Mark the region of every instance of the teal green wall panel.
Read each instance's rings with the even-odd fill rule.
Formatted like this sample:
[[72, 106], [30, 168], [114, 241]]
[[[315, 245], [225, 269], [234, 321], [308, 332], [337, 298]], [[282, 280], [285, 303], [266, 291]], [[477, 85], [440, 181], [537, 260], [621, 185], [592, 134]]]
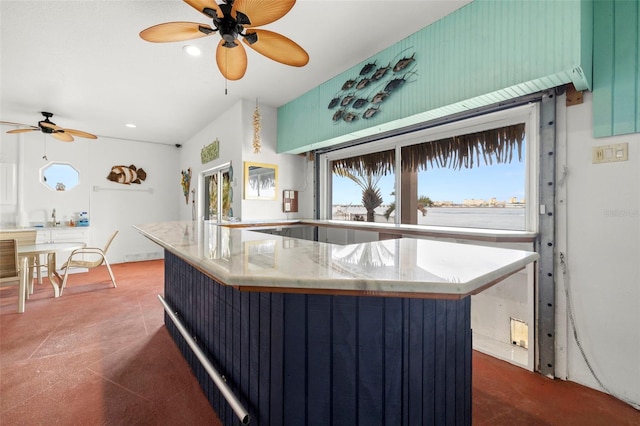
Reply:
[[[476, 0], [471, 3], [335, 77], [278, 109], [278, 152], [298, 153], [315, 149], [498, 102], [571, 82], [580, 90], [591, 89], [591, 71], [592, 3], [587, 0], [540, 1], [536, 0], [509, 1], [499, 0]], [[370, 119], [359, 118], [351, 122], [333, 119], [336, 110], [327, 108], [331, 98], [346, 94], [341, 89], [345, 81], [359, 77], [359, 72], [366, 63], [375, 63], [378, 68], [395, 63], [400, 59], [414, 54], [415, 60], [408, 72], [396, 73], [395, 78], [404, 79], [404, 84], [379, 105], [380, 111]], [[371, 97], [385, 86], [373, 86], [367, 94]]]
[[640, 0], [596, 0], [594, 4], [594, 47], [593, 132], [595, 137], [602, 137], [640, 132], [640, 72], [638, 66], [640, 59]]

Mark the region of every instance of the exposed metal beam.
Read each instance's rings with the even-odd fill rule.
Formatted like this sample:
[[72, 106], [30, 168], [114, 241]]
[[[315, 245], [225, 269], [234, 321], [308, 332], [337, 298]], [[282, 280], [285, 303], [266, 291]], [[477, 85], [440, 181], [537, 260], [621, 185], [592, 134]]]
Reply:
[[537, 369], [540, 373], [552, 378], [555, 377], [555, 266], [554, 260], [556, 243], [555, 238], [555, 196], [556, 184], [555, 180], [556, 144], [556, 106], [555, 91], [551, 90], [542, 97], [540, 111], [539, 198], [539, 231], [536, 243], [536, 250], [541, 257], [538, 263], [537, 314], [537, 336], [538, 364]]

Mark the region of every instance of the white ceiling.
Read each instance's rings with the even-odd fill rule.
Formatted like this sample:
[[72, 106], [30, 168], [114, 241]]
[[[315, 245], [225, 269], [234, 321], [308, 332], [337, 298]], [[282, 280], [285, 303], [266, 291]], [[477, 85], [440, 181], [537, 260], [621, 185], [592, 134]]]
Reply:
[[[88, 0], [78, 1], [0, 0], [0, 120], [37, 125], [42, 110], [54, 113], [53, 121], [61, 127], [81, 130], [104, 136], [167, 144], [183, 143], [242, 98], [256, 100], [261, 104], [278, 107], [470, 2], [470, 0], [362, 1], [299, 0], [290, 12], [281, 19], [262, 28], [281, 33], [300, 44], [310, 55], [309, 64], [301, 68], [286, 66], [267, 59], [251, 49], [247, 49], [248, 69], [242, 80], [225, 82], [215, 65], [215, 48], [219, 38], [217, 34], [188, 42], [150, 44], [138, 36], [141, 30], [163, 22], [184, 21], [212, 24], [205, 16], [180, 0]], [[201, 47], [203, 53], [198, 59], [184, 54], [182, 48], [186, 43]], [[135, 130], [124, 126], [128, 123], [136, 123]]]

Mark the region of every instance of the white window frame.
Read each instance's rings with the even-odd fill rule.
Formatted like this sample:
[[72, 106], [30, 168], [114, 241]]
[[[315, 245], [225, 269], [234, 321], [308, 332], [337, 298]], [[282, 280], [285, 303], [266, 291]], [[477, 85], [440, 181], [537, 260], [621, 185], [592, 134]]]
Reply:
[[[394, 136], [385, 139], [347, 148], [335, 150], [320, 155], [319, 168], [319, 219], [331, 219], [332, 200], [330, 199], [331, 193], [332, 172], [330, 165], [332, 161], [345, 158], [393, 149], [397, 150], [395, 170], [401, 170], [400, 163], [401, 159], [400, 152], [402, 147], [415, 144], [438, 140], [458, 135], [472, 133], [521, 123], [525, 123], [525, 133], [526, 137], [525, 150], [525, 231], [538, 232], [538, 206], [539, 152], [539, 102], [528, 104], [478, 116], [411, 133]], [[395, 186], [396, 200], [401, 195], [400, 180], [395, 178]], [[395, 224], [400, 224], [400, 213], [401, 203], [396, 202], [397, 212], [395, 216]]]

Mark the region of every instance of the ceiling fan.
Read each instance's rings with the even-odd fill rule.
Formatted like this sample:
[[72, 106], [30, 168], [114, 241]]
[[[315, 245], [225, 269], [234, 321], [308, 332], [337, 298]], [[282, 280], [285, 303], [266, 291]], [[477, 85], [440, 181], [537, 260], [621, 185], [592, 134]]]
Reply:
[[216, 51], [216, 62], [221, 73], [227, 80], [238, 80], [244, 76], [247, 66], [247, 57], [245, 49], [237, 41], [241, 36], [244, 43], [259, 53], [275, 61], [288, 65], [300, 67], [308, 64], [309, 56], [305, 50], [292, 40], [276, 32], [254, 28], [276, 21], [288, 13], [295, 4], [295, 0], [224, 0], [224, 4], [218, 4], [213, 0], [183, 0], [188, 4], [212, 20], [214, 28], [208, 25], [190, 22], [171, 22], [155, 25], [140, 32], [140, 38], [150, 42], [171, 42], [189, 40], [204, 37], [216, 32], [222, 35]]
[[11, 122], [0, 121], [0, 124], [26, 126], [27, 128], [16, 129], [7, 131], [7, 133], [11, 134], [35, 131], [41, 131], [46, 134], [50, 134], [55, 138], [61, 141], [68, 142], [74, 141], [74, 136], [92, 139], [97, 139], [97, 136], [87, 132], [59, 127], [54, 123], [49, 120], [49, 118], [53, 117], [53, 114], [48, 112], [40, 112], [46, 118], [38, 122], [38, 126], [34, 126]]

